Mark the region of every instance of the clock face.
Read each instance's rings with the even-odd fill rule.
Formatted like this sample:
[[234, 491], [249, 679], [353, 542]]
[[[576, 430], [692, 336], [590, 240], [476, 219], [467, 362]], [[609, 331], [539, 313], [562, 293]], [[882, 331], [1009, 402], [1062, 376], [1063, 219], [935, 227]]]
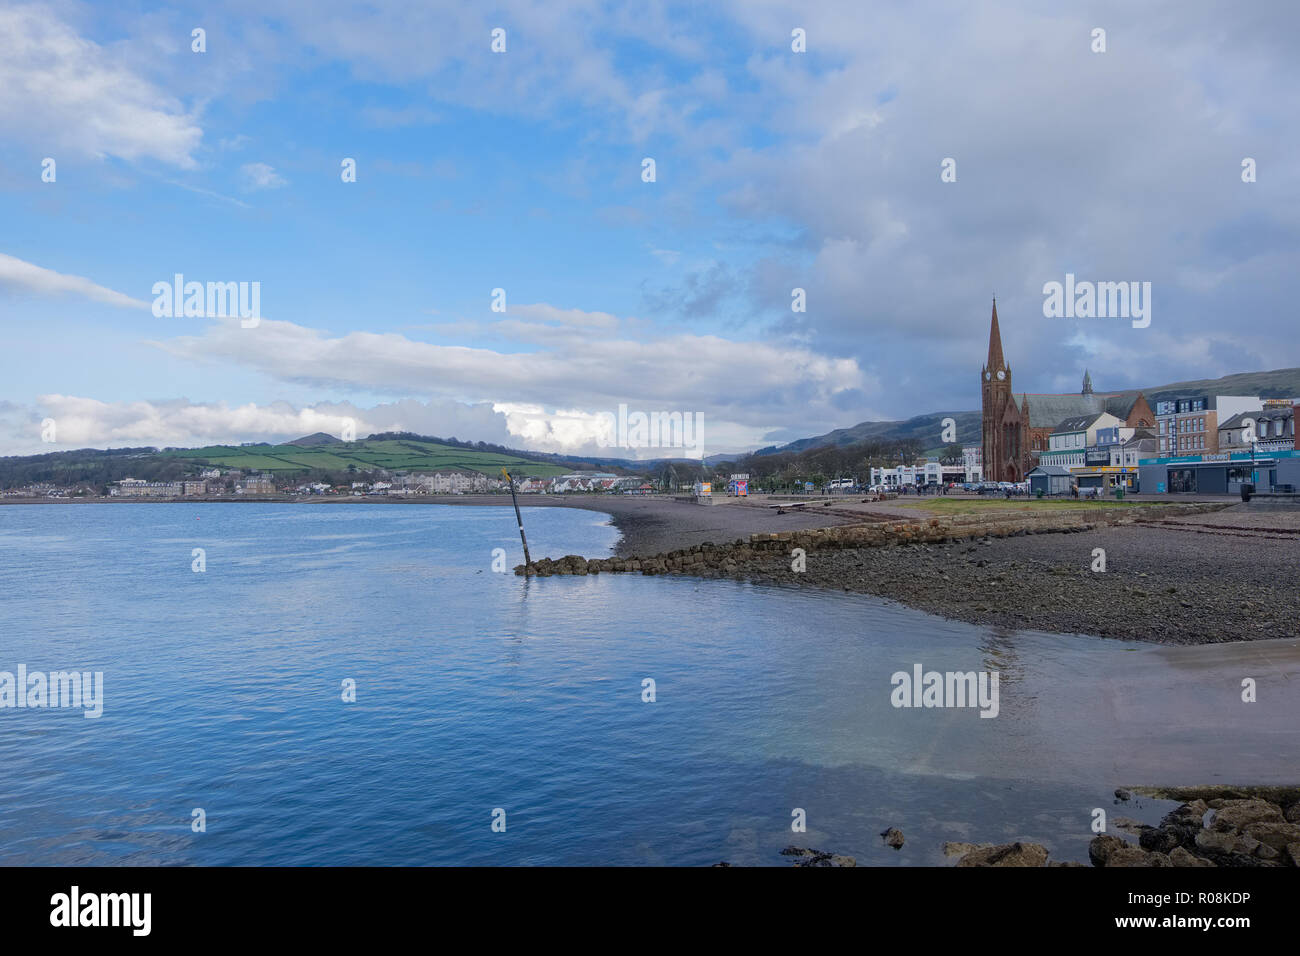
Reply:
[[991, 377], [990, 373], [986, 372], [984, 374], [984, 378], [987, 382]]
[[997, 373], [997, 379], [1001, 380], [1005, 378], [1005, 372], [1000, 369]]

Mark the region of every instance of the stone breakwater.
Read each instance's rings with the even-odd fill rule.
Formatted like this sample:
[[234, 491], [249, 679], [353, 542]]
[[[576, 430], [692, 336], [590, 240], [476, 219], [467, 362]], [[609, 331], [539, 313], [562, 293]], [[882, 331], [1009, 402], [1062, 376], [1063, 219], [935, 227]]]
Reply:
[[1161, 505], [1120, 507], [1082, 511], [1004, 511], [986, 515], [949, 515], [926, 519], [839, 525], [835, 527], [765, 533], [725, 544], [710, 542], [644, 557], [612, 558], [586, 558], [570, 553], [561, 558], [541, 558], [528, 567], [517, 563], [514, 574], [535, 576], [600, 574], [604, 572], [639, 572], [643, 574], [702, 574], [707, 571], [726, 572], [754, 559], [801, 548], [804, 552], [864, 548], [888, 548], [899, 545], [940, 544], [972, 538], [1011, 537], [1021, 535], [1049, 535], [1085, 531], [1105, 525], [1134, 524], [1150, 518], [1168, 518], [1224, 509], [1217, 505]]
[[[663, 574], [743, 580], [766, 585], [847, 591], [883, 597], [937, 615], [983, 625], [1174, 644], [1193, 644], [1286, 637], [1300, 613], [1300, 594], [1287, 586], [1294, 569], [1294, 542], [1230, 538], [1170, 529], [1169, 519], [1194, 519], [1227, 506], [1216, 504], [1160, 504], [1063, 511], [1046, 508], [865, 523], [752, 535], [727, 544], [704, 543], [656, 554], [590, 559], [575, 555], [535, 562], [526, 572], [538, 576], [620, 573]], [[1099, 547], [1107, 558], [1103, 574], [1095, 563]]]
[[709, 542], [656, 555], [589, 559], [573, 554], [556, 559], [542, 558], [528, 567], [520, 564], [513, 569], [517, 575], [544, 576], [607, 573], [682, 574], [730, 573], [743, 564], [776, 553], [788, 554], [797, 548], [807, 552], [923, 544], [941, 544], [977, 538], [1000, 538], [1032, 534], [1055, 534], [1087, 531], [1098, 527], [1131, 524], [1157, 516], [1163, 518], [1214, 511], [1226, 506], [1221, 504], [1159, 505], [1080, 511], [1004, 512], [846, 525], [796, 531], [755, 534], [725, 545]]

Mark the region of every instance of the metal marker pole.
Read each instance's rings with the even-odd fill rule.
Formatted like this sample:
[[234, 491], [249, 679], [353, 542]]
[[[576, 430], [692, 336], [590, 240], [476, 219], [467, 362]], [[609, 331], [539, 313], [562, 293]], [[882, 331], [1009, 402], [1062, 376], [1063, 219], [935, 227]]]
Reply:
[[517, 500], [513, 479], [503, 467], [502, 472], [508, 480], [513, 503], [524, 553], [526, 574], [531, 565], [531, 563], [520, 511]]

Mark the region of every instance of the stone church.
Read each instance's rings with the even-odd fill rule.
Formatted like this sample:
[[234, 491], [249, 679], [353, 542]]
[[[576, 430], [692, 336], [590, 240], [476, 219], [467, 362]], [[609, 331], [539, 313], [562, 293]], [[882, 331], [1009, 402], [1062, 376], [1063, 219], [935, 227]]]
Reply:
[[1156, 418], [1142, 393], [1095, 393], [1089, 373], [1085, 372], [1081, 393], [1075, 394], [1022, 394], [1018, 404], [1013, 393], [1011, 369], [1004, 358], [995, 299], [993, 305], [987, 359], [981, 374], [982, 402], [982, 457], [984, 478], [990, 481], [1022, 481], [1036, 465], [1040, 453], [1048, 450], [1048, 437], [1063, 420], [1108, 412], [1123, 420], [1128, 427], [1151, 427]]

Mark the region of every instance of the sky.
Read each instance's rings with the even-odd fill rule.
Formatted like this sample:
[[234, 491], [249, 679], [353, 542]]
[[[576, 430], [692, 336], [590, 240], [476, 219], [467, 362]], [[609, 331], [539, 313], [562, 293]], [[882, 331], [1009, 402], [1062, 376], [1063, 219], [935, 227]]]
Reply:
[[[813, 2], [369, 2], [262, 0], [168, 4], [0, 3], [0, 455], [76, 448], [284, 441], [314, 432], [399, 430], [581, 455], [663, 457], [663, 448], [611, 448], [608, 422], [620, 410], [693, 414], [704, 437], [692, 453], [734, 453], [872, 420], [976, 408], [993, 295], [1017, 392], [1077, 391], [1086, 368], [1100, 392], [1300, 364], [1296, 319], [1300, 253], [1300, 5], [1293, 2]], [[1151, 282], [1151, 322], [1044, 316], [1044, 284], [1081, 280]], [[258, 283], [259, 318], [158, 313], [156, 286], [184, 281]]]

